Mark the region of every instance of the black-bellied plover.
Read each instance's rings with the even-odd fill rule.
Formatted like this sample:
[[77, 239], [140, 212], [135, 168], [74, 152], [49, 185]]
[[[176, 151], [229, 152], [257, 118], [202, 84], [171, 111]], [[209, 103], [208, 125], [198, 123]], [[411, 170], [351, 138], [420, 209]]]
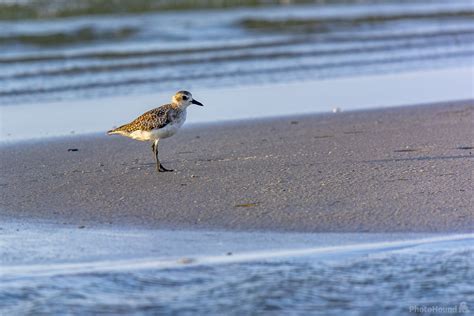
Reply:
[[108, 135], [118, 134], [138, 140], [143, 141], [152, 141], [151, 147], [156, 160], [156, 167], [158, 172], [174, 171], [164, 167], [160, 162], [158, 156], [158, 144], [160, 139], [171, 137], [176, 133], [186, 120], [186, 110], [189, 105], [194, 104], [201, 106], [204, 105], [193, 98], [191, 93], [187, 91], [178, 91], [172, 98], [172, 102], [161, 106], [145, 113], [129, 123], [107, 132]]

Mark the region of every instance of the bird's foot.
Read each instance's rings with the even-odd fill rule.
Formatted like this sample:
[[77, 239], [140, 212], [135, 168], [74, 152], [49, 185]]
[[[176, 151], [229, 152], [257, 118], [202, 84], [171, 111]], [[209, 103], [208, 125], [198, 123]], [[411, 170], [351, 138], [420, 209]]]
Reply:
[[158, 170], [158, 172], [172, 172], [175, 170], [171, 169], [167, 169], [162, 165], [160, 163]]

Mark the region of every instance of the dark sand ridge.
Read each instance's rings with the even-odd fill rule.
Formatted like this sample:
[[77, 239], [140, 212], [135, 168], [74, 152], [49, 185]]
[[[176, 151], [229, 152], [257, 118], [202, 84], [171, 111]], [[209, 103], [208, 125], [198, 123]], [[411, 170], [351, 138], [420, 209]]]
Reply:
[[162, 141], [160, 157], [165, 167], [176, 169], [174, 173], [156, 173], [152, 153], [148, 144], [119, 137], [109, 137], [104, 135], [80, 136], [2, 146], [0, 154], [0, 216], [1, 220], [18, 219], [46, 219], [55, 222], [91, 226], [107, 224], [129, 225], [158, 228], [195, 228], [324, 232], [334, 231], [341, 232], [470, 232], [474, 231], [473, 147], [474, 133], [474, 100], [435, 105], [248, 121], [187, 128], [175, 137]]

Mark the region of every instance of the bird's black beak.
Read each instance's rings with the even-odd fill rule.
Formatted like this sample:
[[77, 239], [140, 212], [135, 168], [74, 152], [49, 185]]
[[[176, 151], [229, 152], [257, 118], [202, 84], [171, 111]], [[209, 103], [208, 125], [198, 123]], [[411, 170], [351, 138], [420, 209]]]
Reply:
[[205, 106], [200, 102], [198, 101], [193, 99], [191, 102], [193, 104], [194, 104], [201, 106]]

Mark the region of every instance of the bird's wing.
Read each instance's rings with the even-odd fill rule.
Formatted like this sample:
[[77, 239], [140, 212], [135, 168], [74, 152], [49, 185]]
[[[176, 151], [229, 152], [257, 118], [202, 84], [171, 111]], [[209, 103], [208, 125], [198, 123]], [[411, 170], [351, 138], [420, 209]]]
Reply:
[[130, 133], [137, 130], [150, 131], [150, 130], [163, 128], [165, 126], [170, 123], [170, 118], [169, 113], [172, 108], [170, 104], [166, 104], [158, 108], [153, 109], [143, 114], [134, 120], [132, 122], [119, 127], [112, 131], [122, 131]]

